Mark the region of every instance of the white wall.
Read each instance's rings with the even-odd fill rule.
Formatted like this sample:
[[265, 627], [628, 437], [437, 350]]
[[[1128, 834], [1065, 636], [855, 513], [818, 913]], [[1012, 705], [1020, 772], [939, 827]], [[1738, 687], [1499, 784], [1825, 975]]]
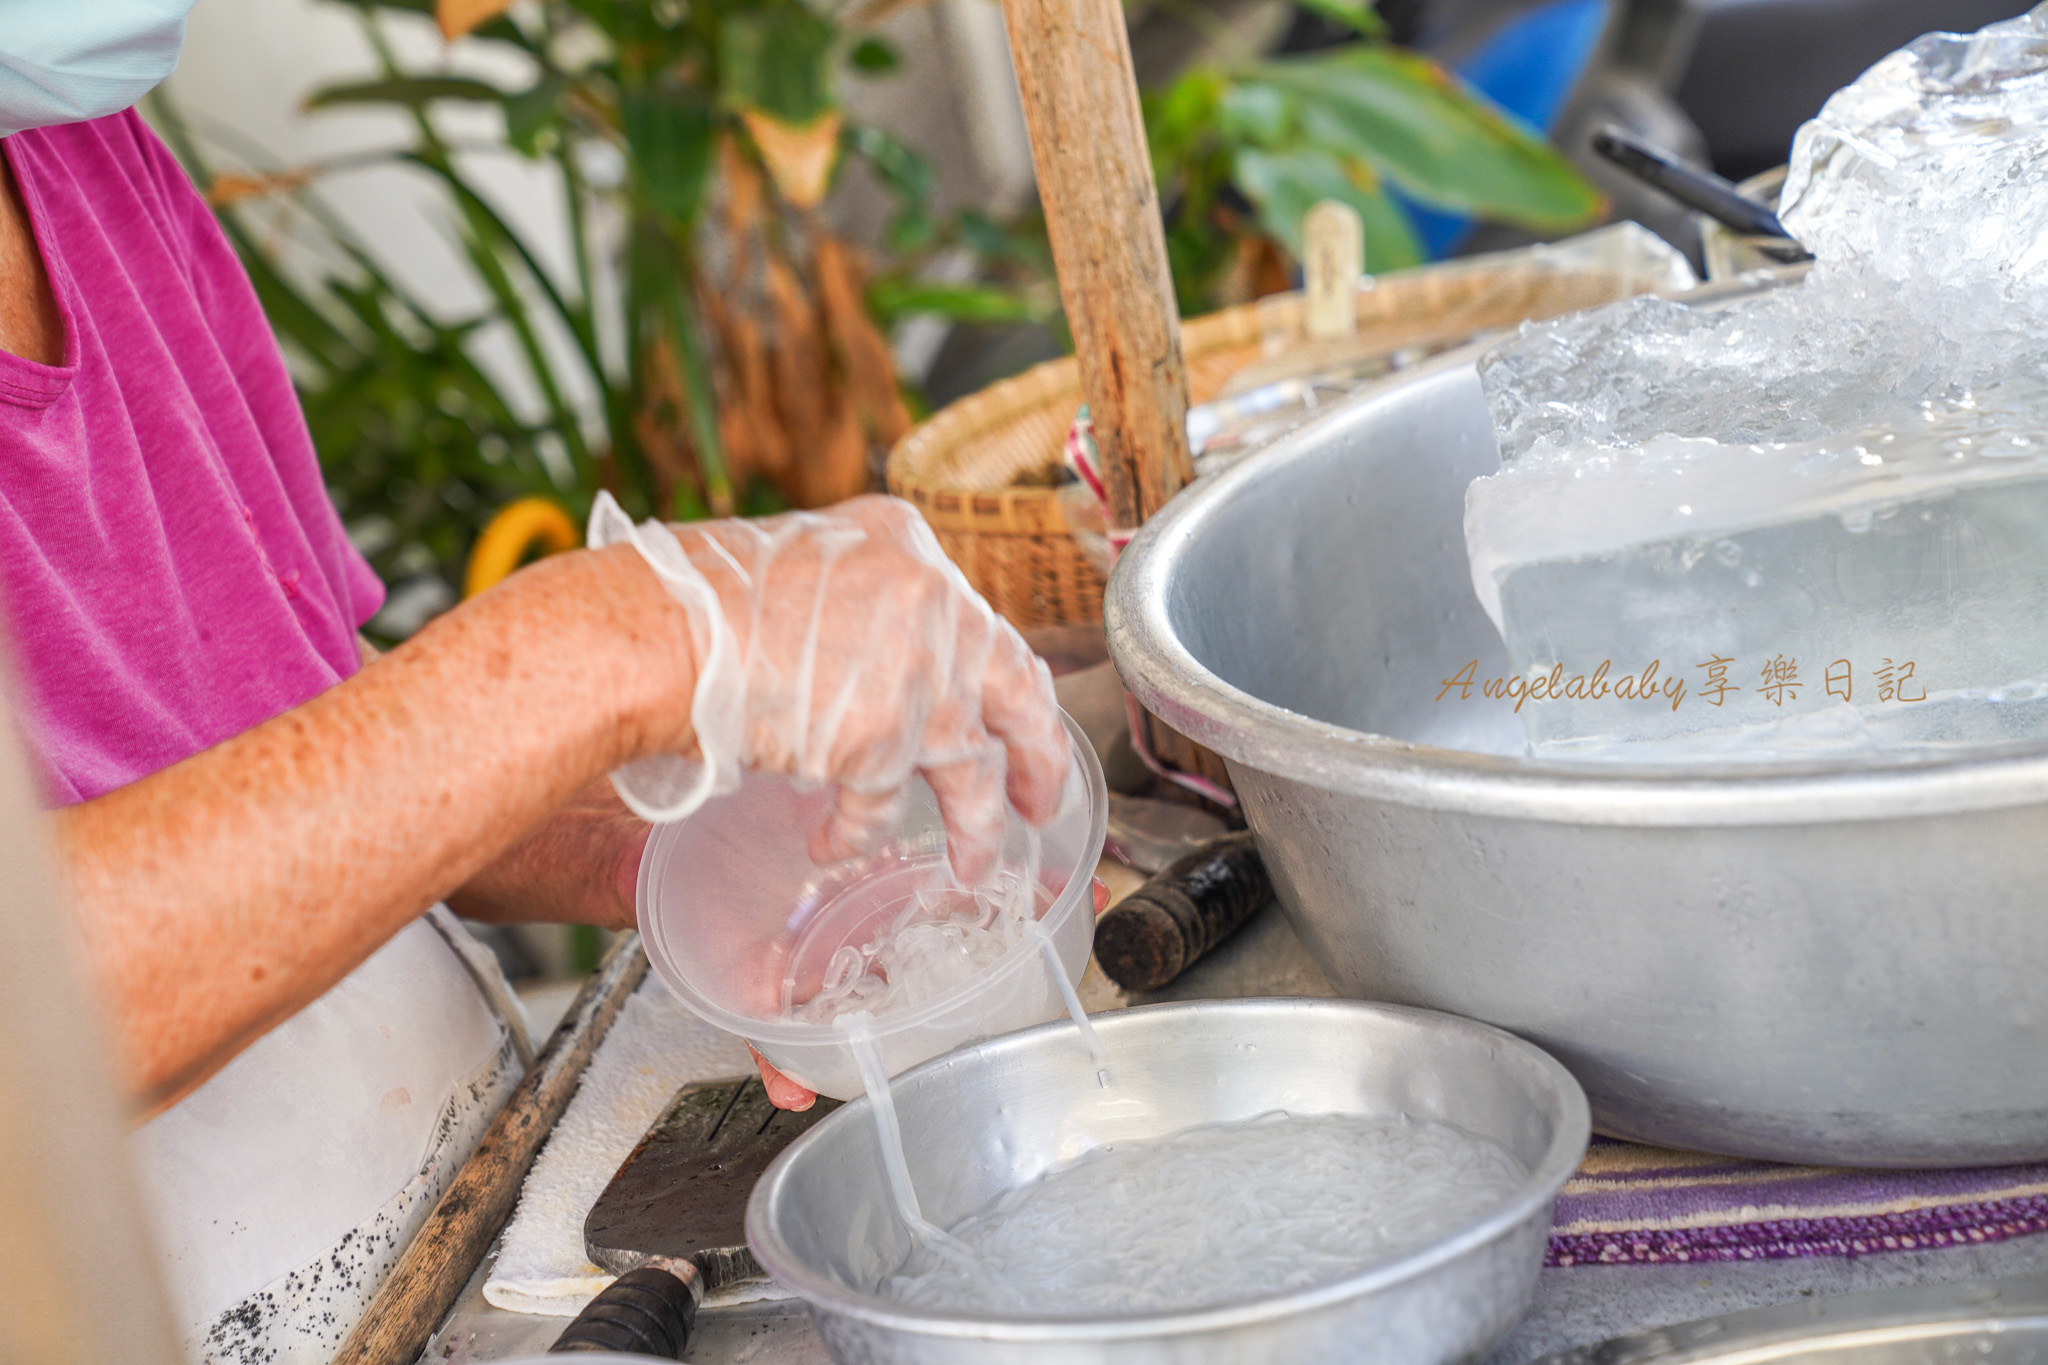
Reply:
[[[356, 10], [321, 0], [197, 0], [181, 64], [166, 87], [222, 164], [271, 169], [344, 162], [410, 141], [403, 115], [355, 110], [302, 111], [303, 95], [326, 83], [371, 77], [377, 70]], [[996, 0], [937, 0], [900, 11], [884, 29], [906, 60], [900, 73], [878, 82], [848, 81], [845, 95], [854, 117], [882, 126], [925, 155], [938, 171], [940, 206], [972, 202], [999, 214], [1023, 208], [1032, 192], [1030, 156]], [[454, 309], [478, 304], [452, 242], [447, 209], [422, 174], [403, 170], [341, 170], [322, 178], [329, 200], [421, 296]], [[533, 234], [549, 264], [568, 271], [566, 225], [555, 179], [544, 167], [501, 153], [472, 156], [465, 162], [497, 206]], [[493, 45], [472, 42], [446, 46], [427, 21], [396, 15], [383, 22], [409, 63], [477, 74], [517, 89], [527, 78], [518, 60], [497, 60]], [[849, 184], [833, 207], [857, 237], [877, 229], [885, 204], [873, 193]], [[448, 104], [438, 116], [452, 137], [493, 138], [498, 126], [495, 113]]]
[[[180, 65], [166, 87], [222, 166], [279, 169], [347, 163], [410, 143], [408, 121], [399, 113], [351, 109], [306, 113], [305, 94], [327, 83], [371, 78], [379, 73], [356, 10], [317, 0], [197, 0]], [[401, 168], [340, 169], [320, 180], [328, 201], [422, 297], [453, 309], [478, 304], [454, 243], [447, 204], [424, 173]], [[552, 175], [512, 154], [470, 156], [466, 164], [498, 206], [531, 231], [555, 265], [566, 267], [566, 229]], [[426, 20], [397, 15], [382, 22], [407, 61], [496, 79], [515, 88], [526, 79], [519, 60], [493, 60], [490, 45], [445, 45]], [[450, 106], [439, 116], [452, 138], [492, 139], [500, 126], [494, 112]]]

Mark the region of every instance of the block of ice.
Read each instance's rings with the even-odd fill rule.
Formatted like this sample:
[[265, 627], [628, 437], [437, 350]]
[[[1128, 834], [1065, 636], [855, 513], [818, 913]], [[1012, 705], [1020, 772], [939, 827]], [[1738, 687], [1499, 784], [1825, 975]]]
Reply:
[[[1501, 442], [1504, 468], [1468, 491], [1466, 529], [1475, 586], [1522, 676], [1537, 681], [1519, 712], [1537, 752], [1595, 757], [1768, 759], [2048, 737], [2048, 563], [2048, 4], [1971, 36], [1931, 35], [1892, 55], [1835, 96], [1798, 137], [1782, 217], [1818, 259], [1803, 283], [1713, 306], [1646, 298], [1524, 330], [1480, 365]], [[1611, 683], [1655, 663], [1662, 673], [1655, 696], [1616, 695]]]
[[1874, 292], [1890, 285], [1913, 322], [1957, 354], [1956, 379], [1973, 383], [2016, 362], [2036, 365], [2042, 336], [2048, 335], [2048, 4], [1970, 35], [1931, 33], [1887, 57], [1833, 97], [1798, 134], [1780, 206], [1781, 220], [1821, 262], [1823, 272], [1865, 274]]

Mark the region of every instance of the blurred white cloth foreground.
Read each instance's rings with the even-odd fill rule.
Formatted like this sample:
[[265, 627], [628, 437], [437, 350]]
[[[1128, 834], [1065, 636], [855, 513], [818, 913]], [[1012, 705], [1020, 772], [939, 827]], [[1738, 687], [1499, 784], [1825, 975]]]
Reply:
[[[577, 1094], [533, 1166], [483, 1292], [487, 1302], [506, 1310], [571, 1317], [615, 1278], [588, 1260], [583, 1241], [584, 1219], [615, 1172], [679, 1088], [688, 1083], [747, 1075], [755, 1069], [743, 1042], [689, 1013], [651, 973], [624, 1009], [592, 1061]], [[755, 1281], [713, 1294], [708, 1302], [729, 1303], [788, 1296], [770, 1281]]]

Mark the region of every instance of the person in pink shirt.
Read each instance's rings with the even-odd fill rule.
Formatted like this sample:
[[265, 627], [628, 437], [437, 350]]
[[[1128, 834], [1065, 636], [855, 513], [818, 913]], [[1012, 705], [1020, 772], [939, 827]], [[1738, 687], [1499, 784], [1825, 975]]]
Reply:
[[[134, 1150], [157, 1194], [159, 1237], [195, 1357], [221, 1362], [327, 1360], [518, 1072], [519, 1031], [492, 971], [440, 903], [473, 918], [631, 924], [633, 876], [646, 830], [603, 781], [613, 770], [693, 774], [746, 763], [841, 786], [826, 845], [853, 848], [917, 772], [938, 791], [959, 851], [1008, 803], [1035, 821], [1048, 817], [1069, 759], [1045, 669], [949, 567], [910, 508], [877, 498], [752, 529], [642, 527], [633, 542], [552, 557], [436, 620], [388, 655], [373, 658], [356, 636], [383, 596], [329, 504], [283, 361], [248, 282], [201, 198], [129, 104], [153, 78], [136, 53], [174, 56], [187, 0], [127, 0], [121, 5], [49, 8], [49, 35], [0, 35], [0, 595], [25, 732], [47, 791], [62, 874], [141, 1114]], [[778, 1103], [806, 1104], [808, 1092], [769, 1072]], [[70, 80], [89, 58], [119, 77]], [[54, 115], [50, 91], [83, 91]]]

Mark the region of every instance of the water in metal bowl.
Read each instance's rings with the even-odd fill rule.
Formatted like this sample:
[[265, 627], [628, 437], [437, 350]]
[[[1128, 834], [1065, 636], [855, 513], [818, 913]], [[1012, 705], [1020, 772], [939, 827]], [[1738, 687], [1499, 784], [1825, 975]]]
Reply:
[[809, 1301], [821, 1335], [839, 1362], [1176, 1362], [1379, 1362], [1421, 1365], [1477, 1358], [1501, 1338], [1526, 1307], [1542, 1257], [1553, 1198], [1582, 1155], [1589, 1129], [1584, 1097], [1563, 1067], [1534, 1047], [1485, 1026], [1428, 1012], [1331, 1000], [1264, 999], [1160, 1005], [1096, 1016], [1113, 1083], [1099, 1087], [1095, 1062], [1070, 1025], [1055, 1024], [964, 1048], [919, 1067], [892, 1082], [909, 1167], [926, 1219], [946, 1227], [1100, 1144], [1137, 1141], [1277, 1112], [1433, 1119], [1500, 1144], [1529, 1175], [1491, 1210], [1422, 1248], [1309, 1289], [1192, 1311], [1093, 1317], [1063, 1316], [1058, 1306], [1005, 1318], [908, 1308], [876, 1290], [913, 1249], [886, 1190], [869, 1102], [850, 1103], [798, 1139], [761, 1178], [747, 1212], [748, 1243], [770, 1275]]
[[1109, 641], [1121, 674], [1142, 704], [1225, 759], [1285, 911], [1333, 983], [1350, 996], [1425, 1006], [1484, 1020], [1535, 1041], [1565, 1062], [1586, 1088], [1602, 1131], [1639, 1140], [1768, 1159], [1881, 1166], [1989, 1164], [2048, 1158], [2047, 918], [2039, 891], [2048, 862], [2048, 747], [2037, 745], [1930, 762], [1742, 771], [1624, 770], [1530, 760], [1514, 713], [1447, 685], [1469, 662], [1478, 680], [1507, 672], [1502, 644], [1472, 592], [1462, 531], [1465, 485], [1499, 466], [1495, 436], [1469, 352], [1416, 369], [1176, 498], [1121, 556], [1107, 599]]

